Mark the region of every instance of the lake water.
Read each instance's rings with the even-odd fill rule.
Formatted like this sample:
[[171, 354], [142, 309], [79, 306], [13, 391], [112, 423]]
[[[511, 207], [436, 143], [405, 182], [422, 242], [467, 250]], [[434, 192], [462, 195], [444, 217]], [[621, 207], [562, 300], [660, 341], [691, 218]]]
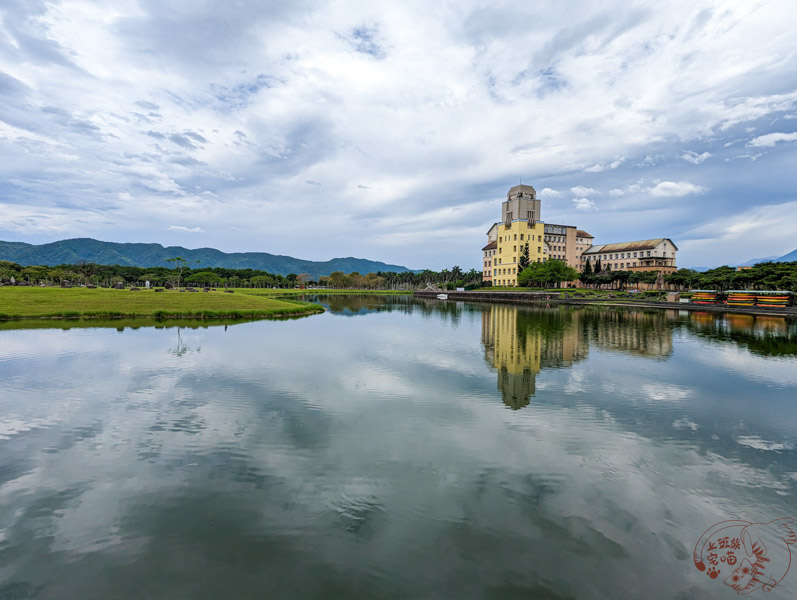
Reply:
[[[613, 309], [537, 309], [378, 297], [328, 298], [326, 314], [296, 320], [255, 322], [206, 327], [29, 329], [0, 331], [0, 599], [441, 598], [733, 598], [737, 594], [722, 582], [739, 564], [727, 566], [728, 548], [717, 552], [716, 580], [694, 567], [693, 551], [704, 530], [721, 521], [767, 522], [797, 514], [797, 323], [777, 318]], [[751, 597], [794, 598], [797, 593], [797, 566], [771, 592], [755, 591]], [[797, 546], [767, 540], [773, 566]]]

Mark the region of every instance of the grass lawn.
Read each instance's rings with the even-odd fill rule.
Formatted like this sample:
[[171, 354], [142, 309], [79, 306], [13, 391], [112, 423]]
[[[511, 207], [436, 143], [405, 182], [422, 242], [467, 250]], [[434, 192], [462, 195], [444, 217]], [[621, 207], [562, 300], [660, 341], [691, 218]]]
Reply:
[[148, 317], [158, 319], [181, 318], [209, 319], [216, 318], [259, 318], [303, 315], [323, 312], [323, 308], [315, 304], [239, 293], [227, 294], [222, 291], [208, 292], [179, 292], [173, 289], [158, 293], [153, 290], [130, 291], [126, 290], [73, 288], [69, 289], [7, 286], [0, 288], [0, 320], [31, 318], [103, 318]]

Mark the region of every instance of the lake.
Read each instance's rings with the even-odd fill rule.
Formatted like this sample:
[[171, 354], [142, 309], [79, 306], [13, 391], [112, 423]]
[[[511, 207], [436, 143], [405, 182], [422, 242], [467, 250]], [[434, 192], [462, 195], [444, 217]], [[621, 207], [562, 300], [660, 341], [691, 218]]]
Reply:
[[[306, 318], [206, 326], [85, 327], [79, 322], [0, 331], [0, 599], [437, 598], [555, 599], [576, 598], [734, 598], [737, 593], [724, 583], [747, 557], [742, 531], [761, 532], [759, 524], [797, 515], [797, 323], [781, 318], [602, 308], [534, 308], [379, 297], [319, 297], [329, 312]], [[773, 591], [755, 590], [750, 597], [794, 598], [797, 593], [797, 567], [784, 574], [789, 525], [778, 521], [765, 529]], [[718, 542], [708, 533], [699, 549], [706, 572], [696, 569], [693, 553], [705, 530], [725, 520], [737, 524]]]

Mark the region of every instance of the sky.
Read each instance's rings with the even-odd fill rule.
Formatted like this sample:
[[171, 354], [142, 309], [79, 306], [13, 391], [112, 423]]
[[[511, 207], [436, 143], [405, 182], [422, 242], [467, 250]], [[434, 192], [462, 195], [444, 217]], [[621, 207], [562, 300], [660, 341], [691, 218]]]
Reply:
[[38, 244], [75, 237], [282, 254], [315, 261], [352, 255], [415, 268], [480, 268], [487, 229], [498, 219], [508, 188], [521, 182], [537, 188], [544, 222], [579, 226], [600, 244], [668, 236], [679, 246], [678, 267], [713, 266], [779, 256], [797, 248], [797, 16], [793, 0], [654, 2], [614, 1], [480, 1], [166, 0], [0, 0], [0, 239]]

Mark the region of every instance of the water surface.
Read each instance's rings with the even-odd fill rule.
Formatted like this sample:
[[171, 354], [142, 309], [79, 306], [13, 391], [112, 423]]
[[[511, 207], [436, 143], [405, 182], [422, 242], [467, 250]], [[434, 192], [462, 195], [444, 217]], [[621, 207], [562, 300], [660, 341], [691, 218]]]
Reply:
[[[0, 331], [0, 599], [16, 598], [732, 598], [737, 594], [721, 582], [729, 568], [713, 581], [692, 564], [693, 547], [706, 527], [726, 519], [765, 521], [796, 514], [797, 326], [786, 319], [595, 308], [536, 309], [394, 298], [322, 298], [330, 311], [310, 318], [203, 327], [30, 329]], [[795, 571], [765, 597], [793, 598], [797, 590]]]

